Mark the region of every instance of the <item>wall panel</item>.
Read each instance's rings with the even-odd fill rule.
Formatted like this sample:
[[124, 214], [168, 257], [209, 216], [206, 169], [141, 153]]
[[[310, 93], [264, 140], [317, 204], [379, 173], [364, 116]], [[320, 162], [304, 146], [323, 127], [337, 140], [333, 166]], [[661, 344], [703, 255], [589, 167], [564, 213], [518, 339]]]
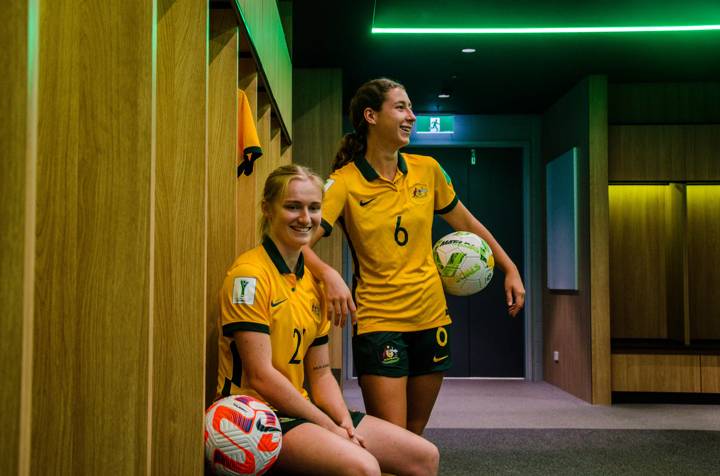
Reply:
[[[272, 110], [267, 93], [260, 93], [258, 97], [257, 129], [259, 138], [263, 151], [263, 155], [255, 164], [253, 175], [255, 179], [255, 188], [257, 192], [254, 202], [255, 209], [258, 210], [257, 219], [260, 218], [259, 206], [262, 199], [262, 193], [265, 181], [270, 172], [275, 168], [274, 165], [280, 158], [275, 156], [275, 151], [271, 144], [272, 136]], [[254, 245], [259, 242], [259, 234], [261, 230], [257, 229]]]
[[612, 390], [630, 392], [701, 392], [701, 378], [700, 355], [612, 354]]
[[[295, 71], [293, 79], [294, 87], [303, 93], [295, 96], [293, 105], [294, 115], [294, 130], [293, 159], [297, 163], [310, 167], [322, 177], [327, 179], [342, 133], [342, 78], [340, 70], [330, 69], [301, 69]], [[338, 227], [330, 237], [322, 239], [315, 245], [314, 250], [324, 261], [342, 273], [342, 231]], [[337, 371], [342, 368], [342, 329], [333, 326], [330, 338], [331, 366]]]
[[682, 124], [705, 123], [720, 123], [720, 82], [644, 83], [609, 84], [609, 123], [614, 124]]
[[[573, 147], [578, 147], [578, 256], [578, 291], [571, 293], [550, 291], [544, 286], [543, 297], [543, 317], [544, 379], [586, 401], [592, 401], [592, 345], [590, 247], [589, 227], [590, 223], [589, 181], [590, 159], [588, 155], [590, 143], [590, 80], [586, 78], [568, 92], [545, 112], [542, 119], [542, 153], [544, 164]], [[560, 361], [556, 363], [551, 359], [554, 350], [560, 351]]]
[[685, 126], [685, 130], [687, 135], [686, 158], [686, 179], [692, 181], [720, 181], [720, 124], [701, 124], [703, 125]]
[[288, 132], [288, 139], [292, 138], [292, 101], [292, 65], [287, 45], [283, 31], [276, 0], [236, 0], [245, 23], [249, 38], [257, 54], [257, 61], [262, 64], [266, 89], [273, 96], [269, 98], [276, 106], [275, 113], [282, 124], [283, 129]]
[[689, 300], [690, 339], [720, 339], [720, 283], [720, 185], [688, 185], [687, 190], [687, 219]]
[[666, 214], [667, 186], [624, 186], [618, 185], [609, 187], [610, 219], [610, 284], [613, 338], [667, 338], [667, 291], [665, 277], [668, 271], [666, 261]]
[[607, 110], [607, 80], [603, 77], [594, 76], [589, 79], [589, 137], [588, 141], [589, 151], [588, 155], [589, 165], [589, 200], [591, 204], [589, 212], [590, 256], [590, 293], [592, 364], [592, 404], [611, 404], [610, 345], [609, 252], [609, 240], [608, 231], [609, 219], [608, 196], [608, 133]]
[[610, 125], [609, 130], [609, 181], [629, 180], [631, 181], [646, 180], [654, 181], [685, 180], [685, 159], [687, 147], [687, 136], [683, 126], [669, 125]]
[[41, 75], [38, 100], [37, 247], [34, 337], [31, 474], [44, 474], [50, 466], [55, 474], [91, 473], [99, 467], [113, 468], [115, 474], [137, 474], [145, 471], [147, 444], [148, 325], [150, 228], [152, 55], [152, 4], [118, 1], [78, 3], [69, 1], [41, 1], [39, 30]]
[[720, 356], [714, 355], [701, 355], [701, 368], [702, 390], [703, 393], [720, 393]]
[[[236, 194], [235, 198], [236, 210], [236, 228], [235, 235], [236, 239], [235, 252], [236, 256], [254, 247], [258, 242], [257, 236], [259, 195], [261, 191], [256, 190], [256, 180], [254, 174], [250, 176], [241, 175], [236, 181]], [[248, 99], [254, 118], [258, 117], [258, 75], [253, 60], [240, 58], [239, 62], [238, 87], [244, 91]], [[261, 146], [264, 152], [264, 145], [261, 140]], [[263, 156], [258, 161], [264, 161]], [[256, 127], [259, 127], [256, 120]]]
[[152, 429], [151, 466], [153, 474], [166, 474], [170, 467], [175, 474], [197, 475], [202, 473], [203, 412], [205, 397], [206, 260], [207, 126], [206, 106], [207, 82], [207, 44], [208, 4], [201, 0], [159, 0], [157, 6], [157, 121], [154, 255], [153, 259], [154, 273], [152, 336]]
[[236, 19], [231, 10], [211, 10], [208, 82], [208, 124], [213, 124], [208, 129], [208, 217], [207, 278], [206, 367], [206, 388], [205, 401], [206, 407], [213, 400], [217, 384], [219, 294], [225, 274], [235, 257], [235, 206], [237, 123], [238, 31]]
[[[34, 210], [31, 209], [31, 217], [26, 217], [27, 199], [30, 207], [34, 202], [34, 163], [36, 159], [31, 127], [28, 120], [33, 114], [27, 110], [34, 106], [34, 78], [28, 73], [36, 68], [28, 66], [29, 51], [32, 47], [29, 41], [29, 16], [32, 10], [28, 2], [3, 2], [0, 6], [0, 16], [5, 20], [0, 31], [0, 43], [6, 47], [5, 59], [0, 64], [0, 87], [4, 92], [0, 97], [0, 109], [4, 115], [0, 128], [0, 157], [3, 157], [4, 169], [0, 177], [0, 247], [0, 280], [3, 284], [0, 290], [0, 377], [0, 399], [3, 403], [3, 410], [0, 416], [0, 474], [13, 474], [17, 472], [21, 447], [26, 459], [29, 452], [26, 436], [21, 443], [21, 428], [28, 425], [28, 409], [29, 398], [27, 372], [24, 379], [23, 358], [26, 337], [31, 336], [33, 259], [26, 263], [26, 258], [34, 256]], [[35, 57], [37, 49], [29, 52]]]

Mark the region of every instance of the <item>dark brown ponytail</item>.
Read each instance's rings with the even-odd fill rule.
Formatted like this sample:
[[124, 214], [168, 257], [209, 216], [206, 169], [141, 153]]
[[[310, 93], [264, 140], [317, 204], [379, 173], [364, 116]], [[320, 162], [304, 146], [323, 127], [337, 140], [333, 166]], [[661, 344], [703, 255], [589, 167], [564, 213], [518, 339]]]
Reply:
[[376, 111], [380, 111], [388, 91], [397, 88], [405, 89], [401, 83], [385, 78], [379, 78], [367, 82], [358, 89], [350, 103], [349, 117], [355, 132], [345, 135], [341, 141], [340, 146], [332, 165], [332, 172], [353, 161], [357, 158], [365, 155], [367, 144], [368, 124], [364, 119], [364, 110], [369, 107]]

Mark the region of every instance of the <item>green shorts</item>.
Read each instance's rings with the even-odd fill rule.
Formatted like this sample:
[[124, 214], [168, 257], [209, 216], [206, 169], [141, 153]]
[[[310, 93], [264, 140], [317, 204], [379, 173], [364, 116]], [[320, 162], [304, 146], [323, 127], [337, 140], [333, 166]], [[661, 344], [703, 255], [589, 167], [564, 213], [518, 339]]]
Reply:
[[451, 326], [447, 325], [420, 331], [406, 332], [373, 332], [354, 336], [352, 340], [354, 364], [358, 376], [367, 375], [376, 375], [392, 377], [415, 376], [436, 372], [442, 372], [448, 370], [452, 363], [448, 328]]
[[[304, 423], [308, 423], [310, 421], [303, 418], [299, 418], [289, 417], [279, 414], [278, 413], [278, 418], [280, 422], [281, 430], [283, 435], [290, 431], [296, 427]], [[365, 415], [364, 413], [355, 411], [350, 411], [350, 415], [354, 426], [356, 428]]]

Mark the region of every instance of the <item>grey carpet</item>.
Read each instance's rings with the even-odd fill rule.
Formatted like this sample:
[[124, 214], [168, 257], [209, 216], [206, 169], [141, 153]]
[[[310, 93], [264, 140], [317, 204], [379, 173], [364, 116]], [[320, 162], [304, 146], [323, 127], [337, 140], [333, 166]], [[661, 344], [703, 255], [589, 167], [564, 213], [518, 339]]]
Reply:
[[543, 429], [452, 429], [432, 428], [426, 430], [424, 436], [438, 446], [441, 456], [440, 474], [450, 476], [475, 475], [714, 475], [720, 474], [720, 432], [708, 431], [656, 430]]

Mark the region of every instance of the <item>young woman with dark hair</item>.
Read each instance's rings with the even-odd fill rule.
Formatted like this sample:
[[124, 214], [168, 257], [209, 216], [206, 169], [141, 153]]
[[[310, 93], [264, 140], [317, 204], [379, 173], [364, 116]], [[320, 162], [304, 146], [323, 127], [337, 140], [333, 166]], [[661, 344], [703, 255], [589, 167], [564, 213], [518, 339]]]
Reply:
[[487, 241], [493, 251], [497, 265], [505, 274], [504, 284], [509, 315], [514, 316], [523, 308], [525, 292], [518, 269], [492, 235], [457, 198], [450, 178], [433, 157], [401, 153], [399, 149], [407, 145], [416, 118], [404, 87], [398, 82], [383, 78], [367, 82], [358, 89], [350, 104], [350, 118], [354, 131], [344, 137], [325, 186], [322, 227], [313, 238], [311, 245], [331, 232], [336, 221], [341, 225], [351, 246], [354, 262], [353, 294], [340, 275], [309, 250], [305, 252], [308, 267], [323, 281], [329, 304], [329, 318], [341, 324], [349, 313], [357, 324], [353, 340], [353, 355], [367, 412], [422, 435], [441, 386], [444, 373], [451, 365], [448, 327], [451, 323], [441, 283], [432, 258], [431, 230], [434, 214], [440, 214], [454, 229], [473, 232]]

